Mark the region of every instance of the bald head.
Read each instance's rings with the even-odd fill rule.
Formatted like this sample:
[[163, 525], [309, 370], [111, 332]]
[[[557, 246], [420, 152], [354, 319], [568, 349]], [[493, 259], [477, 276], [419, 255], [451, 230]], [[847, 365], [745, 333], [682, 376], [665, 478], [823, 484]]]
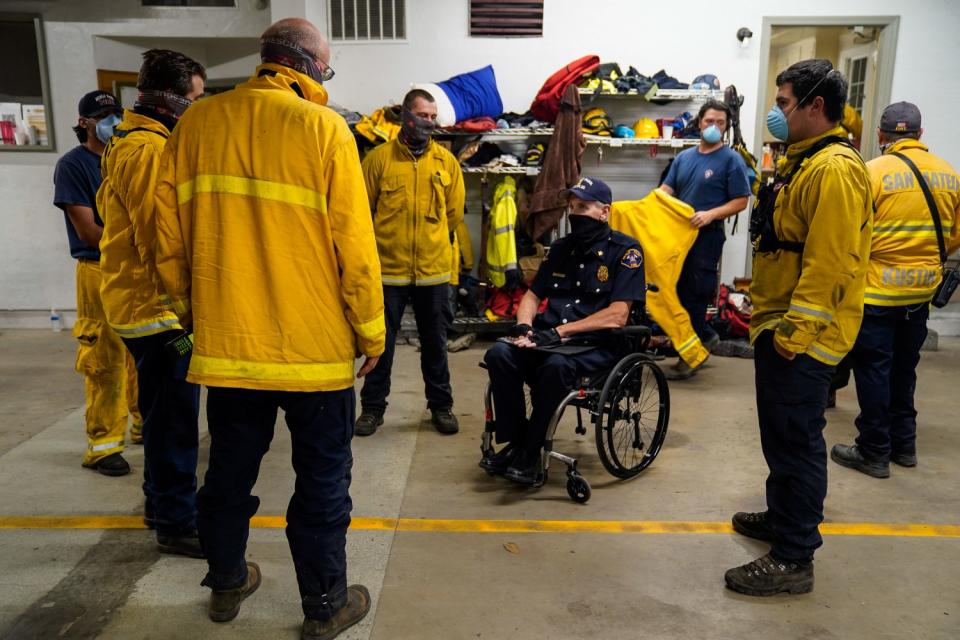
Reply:
[[283, 19], [271, 25], [261, 36], [261, 42], [267, 39], [275, 39], [287, 41], [303, 49], [324, 65], [329, 64], [330, 51], [328, 43], [316, 26], [306, 19], [297, 17]]

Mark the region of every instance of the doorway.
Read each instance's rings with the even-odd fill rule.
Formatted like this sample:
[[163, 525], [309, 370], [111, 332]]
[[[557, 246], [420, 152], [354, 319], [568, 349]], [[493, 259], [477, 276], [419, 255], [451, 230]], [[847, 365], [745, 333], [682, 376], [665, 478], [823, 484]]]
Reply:
[[879, 154], [874, 133], [880, 112], [890, 100], [899, 17], [842, 17], [840, 18], [763, 18], [760, 58], [761, 65], [755, 133], [755, 149], [757, 157], [763, 157], [765, 147], [775, 150], [783, 147], [767, 133], [765, 122], [766, 109], [774, 103], [777, 74], [795, 62], [809, 58], [826, 58], [843, 73], [848, 82], [847, 103], [859, 117], [852, 120], [862, 123], [861, 131], [854, 130], [851, 136], [858, 139], [862, 156], [868, 161]]

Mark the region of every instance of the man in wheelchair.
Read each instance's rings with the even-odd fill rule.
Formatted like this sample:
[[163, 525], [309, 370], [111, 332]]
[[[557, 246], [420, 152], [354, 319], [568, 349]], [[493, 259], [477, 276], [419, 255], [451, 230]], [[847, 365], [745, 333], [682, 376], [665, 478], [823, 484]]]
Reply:
[[[531, 285], [520, 302], [510, 338], [501, 338], [483, 357], [488, 370], [495, 411], [496, 444], [507, 443], [500, 451], [484, 456], [479, 465], [487, 471], [523, 485], [538, 486], [543, 483], [541, 453], [551, 416], [580, 378], [610, 369], [623, 355], [616, 350], [617, 339], [603, 331], [625, 326], [633, 304], [644, 301], [645, 285], [642, 251], [636, 239], [611, 229], [608, 223], [612, 201], [611, 189], [600, 180], [584, 177], [568, 193], [568, 215], [570, 233], [552, 244]], [[527, 417], [524, 384], [531, 389], [532, 411]], [[544, 312], [536, 314], [542, 299], [548, 300]]]

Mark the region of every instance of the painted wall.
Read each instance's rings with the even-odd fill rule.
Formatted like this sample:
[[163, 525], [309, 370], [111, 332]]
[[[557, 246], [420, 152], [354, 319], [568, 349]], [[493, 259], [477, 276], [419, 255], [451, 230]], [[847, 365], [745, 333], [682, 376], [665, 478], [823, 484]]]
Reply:
[[[400, 43], [334, 43], [331, 63], [338, 75], [328, 86], [332, 100], [363, 112], [400, 99], [411, 82], [438, 80], [491, 63], [495, 67], [506, 110], [525, 111], [542, 81], [563, 64], [588, 52], [650, 74], [662, 68], [685, 82], [702, 73], [715, 73], [724, 85], [734, 83], [746, 98], [743, 121], [745, 139], [753, 140], [755, 114], [769, 108], [756, 99], [761, 70], [758, 41], [764, 16], [864, 16], [901, 15], [903, 4], [892, 0], [850, 1], [809, 0], [803, 4], [760, 0], [737, 2], [737, 11], [717, 11], [716, 2], [689, 0], [673, 28], [661, 14], [631, 0], [592, 0], [589, 4], [575, 0], [547, 0], [544, 37], [532, 39], [467, 38], [467, 1], [408, 0], [407, 41]], [[271, 20], [286, 15], [304, 15], [324, 27], [324, 0], [272, 0], [269, 10], [256, 10], [256, 0], [239, 0], [240, 8], [223, 10], [142, 9], [124, 0], [3, 3], [4, 9], [44, 12], [58, 153], [73, 146], [72, 126], [77, 97], [95, 84], [96, 46], [118, 51], [114, 45], [95, 45], [96, 38], [248, 38], [257, 36]], [[0, 309], [73, 308], [72, 265], [67, 253], [62, 217], [52, 206], [52, 169], [58, 154], [0, 154], [0, 217], [5, 232], [0, 237]], [[960, 53], [955, 34], [960, 31], [960, 14], [949, 0], [917, 0], [900, 20], [892, 98], [914, 100], [924, 113], [926, 137], [936, 151], [960, 167], [960, 131], [952, 126], [954, 106], [960, 99], [960, 85], [950, 81], [950, 66]], [[614, 187], [617, 197], [638, 197], [653, 185], [660, 165], [622, 154], [620, 163], [607, 151], [602, 168], [615, 174]], [[739, 236], [728, 241], [724, 261], [724, 280], [743, 272], [747, 257], [744, 223]], [[243, 75], [249, 58], [223, 61], [223, 76]], [[740, 48], [734, 36], [745, 25], [757, 35], [748, 49]], [[593, 148], [584, 161], [586, 172], [597, 166]]]

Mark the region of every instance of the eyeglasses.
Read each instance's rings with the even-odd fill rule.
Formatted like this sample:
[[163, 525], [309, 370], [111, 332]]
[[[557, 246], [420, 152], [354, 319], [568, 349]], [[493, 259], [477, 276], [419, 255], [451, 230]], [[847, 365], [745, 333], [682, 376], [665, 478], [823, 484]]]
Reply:
[[330, 81], [335, 75], [335, 71], [328, 65], [324, 63], [321, 63], [318, 60], [318, 66], [321, 64], [323, 65], [323, 69], [321, 71], [321, 81], [326, 82]]

